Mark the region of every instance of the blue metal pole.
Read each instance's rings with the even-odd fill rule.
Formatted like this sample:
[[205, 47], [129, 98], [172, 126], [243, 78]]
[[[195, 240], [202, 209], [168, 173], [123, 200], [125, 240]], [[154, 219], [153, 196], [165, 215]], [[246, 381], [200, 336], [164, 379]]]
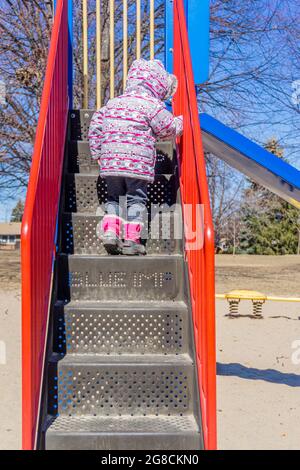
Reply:
[[186, 13], [190, 47], [193, 64], [195, 83], [200, 84], [208, 80], [209, 72], [209, 34], [210, 12], [210, 0], [185, 0]]
[[[208, 79], [209, 71], [209, 10], [210, 0], [184, 0], [184, 4], [186, 16], [189, 37], [192, 60], [194, 73], [195, 83], [200, 84], [204, 82]], [[173, 70], [173, 26], [174, 22], [173, 15], [173, 0], [165, 0], [165, 67], [171, 74]]]
[[173, 12], [173, 0], [165, 0], [165, 65], [166, 69], [169, 73], [173, 73], [173, 27], [174, 23]]

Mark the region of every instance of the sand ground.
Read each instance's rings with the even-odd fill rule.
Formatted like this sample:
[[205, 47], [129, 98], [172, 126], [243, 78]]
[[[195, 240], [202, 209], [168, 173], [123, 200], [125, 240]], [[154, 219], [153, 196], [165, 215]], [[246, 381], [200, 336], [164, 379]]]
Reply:
[[228, 312], [226, 301], [217, 301], [217, 365], [218, 375], [217, 379], [218, 393], [218, 440], [220, 449], [300, 449], [300, 439], [298, 426], [300, 415], [300, 304], [267, 303], [263, 309], [263, 319], [253, 319], [248, 316], [252, 309], [250, 302], [244, 302], [240, 309], [240, 317], [232, 319], [225, 316]]
[[[267, 303], [263, 308], [263, 319], [255, 319], [251, 317], [252, 310], [250, 301], [240, 303], [239, 317], [232, 319], [227, 316], [228, 308], [226, 301], [218, 300], [217, 305], [218, 417], [218, 449], [300, 449], [300, 440], [298, 426], [300, 419], [300, 304], [280, 303]], [[0, 253], [0, 445], [0, 449], [19, 449], [21, 444], [21, 423], [20, 332], [21, 331], [19, 253]], [[293, 256], [279, 257], [235, 256], [217, 255], [216, 260], [217, 293], [223, 293], [232, 289], [241, 288], [260, 290], [269, 295], [300, 296], [300, 257]]]
[[0, 358], [0, 422], [0, 450], [6, 449], [8, 450], [19, 449], [21, 444], [21, 364], [21, 353], [20, 349], [21, 343], [20, 339], [21, 325], [20, 290], [13, 289], [4, 291], [1, 287], [0, 292], [0, 346], [1, 351]]
[[268, 295], [300, 297], [300, 256], [258, 256], [240, 255], [236, 256], [226, 255], [216, 255], [216, 284], [218, 293], [223, 293], [233, 289], [250, 289], [262, 291]]
[[[300, 438], [297, 424], [300, 418], [300, 354], [296, 352], [300, 350], [300, 304], [268, 302], [263, 306], [263, 320], [251, 318], [252, 308], [251, 302], [240, 302], [239, 316], [233, 319], [229, 318], [227, 302], [221, 300], [216, 303], [217, 318], [218, 404], [218, 443], [220, 449], [300, 449]], [[218, 293], [224, 293], [233, 289], [249, 289], [258, 290], [268, 295], [300, 297], [300, 257], [294, 256], [277, 257], [263, 256], [227, 256], [217, 255], [216, 260], [216, 285]]]

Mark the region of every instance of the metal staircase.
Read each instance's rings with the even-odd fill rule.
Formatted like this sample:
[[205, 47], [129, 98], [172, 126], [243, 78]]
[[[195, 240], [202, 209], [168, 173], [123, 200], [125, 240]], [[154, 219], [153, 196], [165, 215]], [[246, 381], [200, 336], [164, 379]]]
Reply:
[[[87, 136], [92, 110], [71, 111], [73, 99], [73, 0], [56, 0], [56, 5], [22, 226], [22, 444], [23, 450], [42, 449], [216, 449], [216, 384], [214, 274], [214, 236], [188, 33], [183, 0], [162, 0], [166, 10], [165, 39], [166, 65], [178, 78], [178, 90], [173, 100], [174, 113], [184, 117], [184, 132], [175, 149], [170, 142], [159, 143], [155, 181], [149, 188], [149, 227], [143, 232], [148, 254], [143, 257], [107, 256], [96, 233], [103, 214], [102, 205], [106, 196], [105, 182], [99, 177], [97, 164], [91, 160]], [[89, 102], [88, 85], [88, 43], [93, 40], [88, 34], [88, 2], [84, 1], [83, 13], [83, 105]], [[97, 109], [101, 106], [102, 73], [100, 47], [102, 4], [99, 0], [95, 13], [97, 26], [90, 28], [97, 45]], [[121, 76], [114, 69], [114, 20], [114, 1], [110, 0], [110, 96], [114, 95], [114, 79]], [[149, 23], [151, 57], [155, 52], [155, 2], [151, 1]], [[126, 75], [128, 56], [124, 34], [123, 79]], [[126, 26], [128, 10], [124, 8], [121, 16]], [[136, 46], [140, 44], [141, 38], [137, 27]], [[186, 238], [182, 237], [183, 225]]]
[[[86, 139], [92, 111], [70, 111], [70, 137], [66, 159], [60, 229], [60, 244], [57, 273], [57, 299], [54, 307], [52, 349], [49, 354], [47, 388], [47, 417], [45, 425], [45, 449], [200, 449], [203, 445], [199, 412], [199, 403], [191, 313], [181, 239], [173, 238], [179, 231], [181, 214], [176, 205], [180, 203], [176, 156], [172, 143], [158, 144], [157, 178], [149, 188], [150, 204], [164, 209], [162, 214], [158, 215], [158, 233], [149, 235], [146, 257], [107, 256], [97, 236], [97, 226], [102, 217], [100, 204], [105, 201], [105, 183], [98, 175], [97, 163], [92, 161]], [[166, 214], [170, 214], [168, 232], [165, 227]]]

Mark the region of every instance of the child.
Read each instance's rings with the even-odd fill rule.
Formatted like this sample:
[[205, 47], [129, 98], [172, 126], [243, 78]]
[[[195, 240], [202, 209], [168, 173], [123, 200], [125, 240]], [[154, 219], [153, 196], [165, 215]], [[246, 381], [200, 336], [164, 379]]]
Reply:
[[[105, 206], [106, 214], [102, 222], [102, 237], [105, 248], [109, 254], [117, 254], [134, 255], [145, 254], [145, 249], [140, 237], [146, 215], [147, 193], [147, 186], [149, 182], [153, 182], [156, 157], [155, 145], [156, 139], [166, 140], [181, 135], [183, 124], [182, 117], [175, 117], [165, 108], [164, 101], [175, 94], [177, 87], [177, 80], [175, 76], [167, 73], [162, 63], [157, 60], [148, 61], [141, 59], [133, 62], [128, 74], [126, 89], [122, 95], [108, 101], [107, 105], [96, 111], [92, 118], [89, 133], [89, 138], [92, 157], [98, 160], [100, 168], [100, 174], [107, 182], [107, 202]], [[119, 197], [127, 197], [127, 211], [122, 212]]]

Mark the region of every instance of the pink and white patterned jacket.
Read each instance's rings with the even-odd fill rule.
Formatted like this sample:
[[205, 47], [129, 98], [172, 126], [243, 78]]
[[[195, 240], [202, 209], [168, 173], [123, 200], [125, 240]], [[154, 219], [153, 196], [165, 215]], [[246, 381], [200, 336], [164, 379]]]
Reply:
[[147, 61], [142, 59], [134, 61], [129, 70], [126, 89], [122, 95], [108, 101], [107, 105], [95, 112], [92, 118], [89, 131], [89, 140], [92, 157], [99, 162], [101, 176], [121, 176], [139, 178], [153, 182], [156, 156], [155, 145], [156, 139], [165, 140], [173, 138], [181, 134], [183, 125], [182, 117], [175, 117], [166, 109], [164, 101], [176, 92], [177, 82], [176, 77], [167, 73], [162, 63], [157, 60]]

